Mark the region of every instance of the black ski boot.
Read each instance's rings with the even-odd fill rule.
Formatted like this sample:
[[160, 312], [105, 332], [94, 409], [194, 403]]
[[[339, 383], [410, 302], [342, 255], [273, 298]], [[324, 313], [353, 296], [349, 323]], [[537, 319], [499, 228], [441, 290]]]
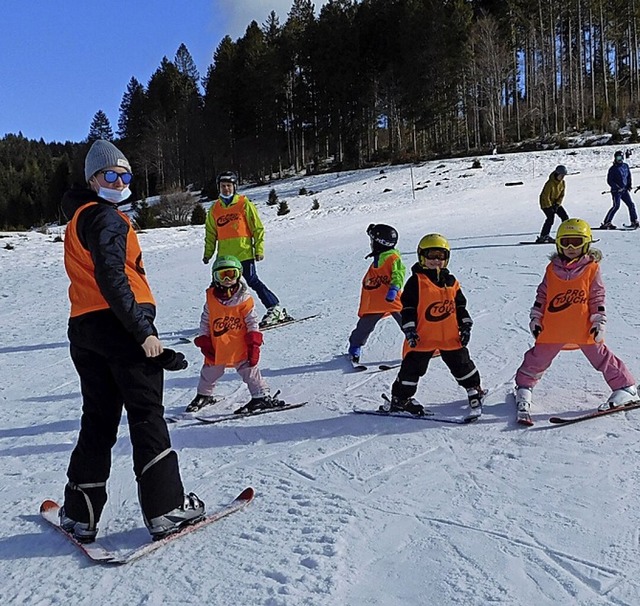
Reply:
[[186, 408], [185, 411], [189, 413], [198, 411], [207, 406], [215, 404], [217, 401], [214, 396], [208, 396], [197, 394], [196, 396]]
[[486, 393], [479, 385], [466, 389], [467, 392], [469, 405], [471, 409], [474, 409], [482, 407], [486, 394]]
[[268, 394], [262, 396], [254, 397], [245, 405], [233, 412], [236, 414], [250, 414], [259, 410], [261, 410], [285, 406], [286, 404], [283, 400], [279, 400], [277, 397], [281, 391], [278, 392], [272, 396]]
[[424, 416], [425, 412], [424, 407], [411, 397], [404, 399], [402, 399], [397, 396], [392, 396], [391, 401], [387, 401], [378, 409], [383, 412], [406, 412], [416, 416]]

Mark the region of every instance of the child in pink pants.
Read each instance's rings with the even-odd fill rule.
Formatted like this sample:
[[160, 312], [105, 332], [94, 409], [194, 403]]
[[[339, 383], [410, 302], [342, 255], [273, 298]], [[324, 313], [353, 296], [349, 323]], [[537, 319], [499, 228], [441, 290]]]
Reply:
[[606, 318], [605, 307], [605, 288], [598, 264], [603, 255], [598, 249], [591, 249], [592, 236], [590, 226], [582, 219], [569, 219], [561, 224], [556, 235], [556, 253], [552, 256], [546, 270], [544, 279], [538, 287], [535, 301], [530, 313], [530, 331], [536, 339], [535, 346], [525, 353], [524, 360], [516, 374], [518, 421], [528, 418], [532, 397], [532, 391], [558, 353], [564, 349], [580, 349], [595, 369], [601, 372], [612, 392], [606, 403], [602, 404], [598, 409], [603, 410], [631, 403], [638, 399], [634, 378], [626, 366], [604, 343]]

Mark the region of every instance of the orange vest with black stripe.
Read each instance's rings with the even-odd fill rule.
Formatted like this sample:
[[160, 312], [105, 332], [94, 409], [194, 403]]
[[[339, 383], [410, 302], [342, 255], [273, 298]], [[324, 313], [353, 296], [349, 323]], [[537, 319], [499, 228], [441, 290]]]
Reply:
[[436, 285], [426, 275], [416, 274], [418, 280], [419, 296], [417, 311], [417, 325], [416, 329], [419, 336], [419, 340], [415, 348], [410, 348], [405, 340], [403, 347], [403, 355], [409, 352], [414, 351], [455, 350], [462, 347], [459, 335], [455, 298], [460, 287], [457, 280], [450, 286], [441, 287]]
[[376, 268], [372, 263], [363, 279], [358, 317], [361, 317], [368, 314], [375, 314], [382, 313], [386, 315], [395, 312], [401, 312], [402, 306], [400, 299], [401, 291], [397, 294], [395, 301], [389, 302], [385, 300], [391, 282], [392, 268], [394, 263], [400, 256], [393, 254], [388, 256], [383, 264]]
[[211, 212], [214, 218], [217, 231], [217, 236], [218, 240], [224, 240], [241, 237], [248, 238], [252, 236], [248, 223], [245, 210], [246, 200], [245, 196], [239, 194], [237, 203], [227, 206], [223, 205], [219, 198], [211, 208]]
[[564, 280], [557, 276], [552, 268], [552, 264], [548, 265], [546, 270], [547, 302], [542, 320], [543, 329], [536, 340], [536, 344], [543, 343], [564, 344], [563, 349], [577, 349], [580, 345], [595, 344], [594, 336], [589, 332], [591, 328], [589, 304], [589, 296], [591, 284], [598, 268], [597, 263], [593, 262], [586, 267], [582, 274], [570, 280]]
[[209, 332], [215, 353], [215, 359], [206, 358], [206, 364], [211, 365], [221, 365], [232, 367], [248, 359], [248, 350], [246, 342], [247, 330], [245, 320], [246, 315], [254, 308], [253, 298], [249, 297], [239, 304], [230, 306], [222, 304], [215, 296], [214, 289], [210, 287], [206, 292], [207, 303], [209, 315]]
[[[77, 222], [81, 212], [91, 206], [98, 204], [97, 202], [90, 202], [83, 205], [75, 212], [66, 229], [64, 243], [64, 261], [66, 271], [70, 279], [69, 294], [71, 305], [71, 318], [95, 311], [109, 309], [110, 305], [103, 296], [95, 279], [95, 268], [91, 254], [81, 243], [77, 233]], [[140, 246], [135, 232], [127, 215], [116, 210], [128, 227], [126, 243], [124, 271], [137, 304], [147, 303], [155, 305], [155, 301], [145, 275]]]

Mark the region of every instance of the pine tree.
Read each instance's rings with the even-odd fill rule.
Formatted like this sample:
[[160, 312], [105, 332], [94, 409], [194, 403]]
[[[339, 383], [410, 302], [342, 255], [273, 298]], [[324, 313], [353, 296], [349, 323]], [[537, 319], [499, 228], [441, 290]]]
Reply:
[[277, 213], [278, 216], [282, 216], [287, 214], [291, 211], [290, 210], [286, 201], [282, 200], [279, 204], [278, 208]]
[[267, 205], [276, 205], [279, 201], [277, 193], [274, 187], [273, 189], [271, 189], [268, 195], [268, 198]]
[[98, 139], [102, 139], [112, 141], [114, 137], [112, 129], [108, 118], [102, 110], [98, 110], [94, 116], [90, 126], [87, 141], [90, 143]]
[[207, 215], [205, 210], [201, 203], [197, 203], [192, 212], [190, 221], [191, 225], [201, 225], [205, 224]]

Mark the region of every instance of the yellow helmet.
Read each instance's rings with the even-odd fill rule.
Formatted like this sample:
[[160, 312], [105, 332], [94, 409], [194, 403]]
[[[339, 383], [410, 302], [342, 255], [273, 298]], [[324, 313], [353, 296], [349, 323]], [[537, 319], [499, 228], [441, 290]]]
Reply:
[[442, 235], [435, 233], [424, 235], [418, 245], [417, 252], [419, 264], [424, 267], [426, 267], [424, 261], [426, 258], [426, 254], [428, 250], [439, 250], [444, 252], [444, 263], [443, 267], [447, 267], [450, 256], [450, 246], [447, 240]]
[[[576, 218], [572, 218], [563, 222], [557, 230], [556, 239], [556, 248], [559, 254], [563, 254], [566, 247], [570, 246], [575, 249], [580, 245], [577, 240], [578, 237], [582, 240], [581, 249], [582, 255], [588, 254], [591, 242], [593, 241], [590, 225], [584, 220]], [[570, 243], [569, 239], [575, 239], [574, 243]]]

